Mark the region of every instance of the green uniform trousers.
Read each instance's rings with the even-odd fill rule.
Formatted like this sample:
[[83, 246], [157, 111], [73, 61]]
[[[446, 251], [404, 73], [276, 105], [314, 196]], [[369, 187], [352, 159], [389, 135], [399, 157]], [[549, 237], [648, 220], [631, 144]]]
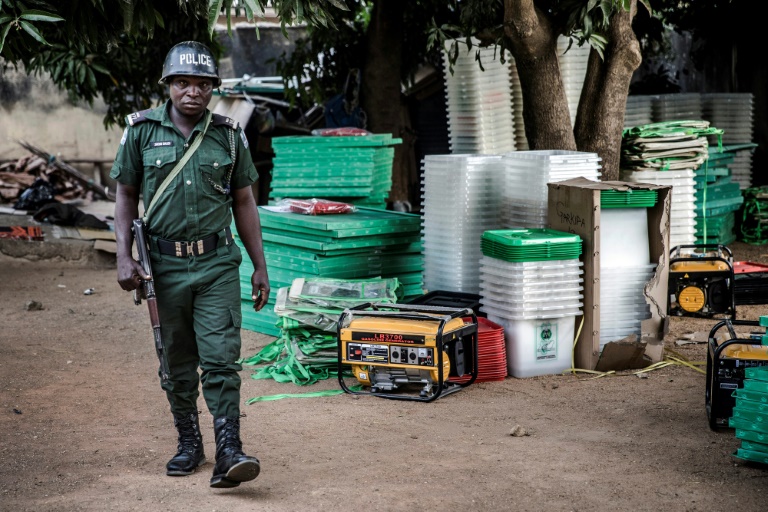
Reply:
[[240, 372], [243, 368], [239, 363], [241, 344], [240, 332], [242, 315], [241, 310], [239, 267], [242, 258], [240, 250], [234, 242], [227, 243], [223, 237], [219, 242], [217, 249], [199, 256], [181, 257], [160, 254], [154, 241], [151, 241], [151, 258], [162, 334], [170, 371], [169, 382], [162, 385], [173, 413], [183, 414], [198, 410], [199, 386], [201, 382], [203, 395], [212, 417], [235, 417], [240, 415]]

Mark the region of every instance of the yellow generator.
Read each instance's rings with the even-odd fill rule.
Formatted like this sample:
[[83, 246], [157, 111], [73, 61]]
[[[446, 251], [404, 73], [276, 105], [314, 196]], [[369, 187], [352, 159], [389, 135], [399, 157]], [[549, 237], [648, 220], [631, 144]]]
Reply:
[[[369, 303], [344, 310], [338, 321], [338, 378], [343, 391], [353, 394], [367, 394], [394, 399], [432, 401], [443, 395], [460, 390], [475, 381], [478, 371], [478, 351], [477, 347], [478, 327], [477, 317], [474, 310], [405, 304], [374, 305]], [[359, 390], [353, 390], [345, 384], [343, 374], [345, 367], [350, 367], [354, 376], [362, 386]], [[449, 377], [463, 377], [466, 373], [471, 376], [467, 382], [458, 383], [449, 381]]]
[[731, 251], [726, 246], [715, 244], [698, 244], [696, 245], [681, 245], [673, 248], [670, 254], [670, 260], [668, 288], [669, 294], [668, 315], [687, 316], [707, 318], [735, 318], [734, 281], [733, 259]]

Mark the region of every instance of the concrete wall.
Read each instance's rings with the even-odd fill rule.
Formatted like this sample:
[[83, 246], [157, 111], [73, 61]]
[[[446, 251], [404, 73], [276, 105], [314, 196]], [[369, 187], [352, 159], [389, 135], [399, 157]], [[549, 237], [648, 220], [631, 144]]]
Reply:
[[32, 76], [10, 69], [1, 72], [0, 81], [0, 161], [11, 160], [27, 155], [27, 151], [15, 141], [21, 139], [53, 154], [59, 154], [63, 160], [112, 159], [117, 149], [123, 130], [117, 127], [106, 130], [102, 122], [107, 109], [102, 102], [95, 102], [92, 107], [84, 103], [72, 104], [64, 91], [60, 91], [46, 77]]

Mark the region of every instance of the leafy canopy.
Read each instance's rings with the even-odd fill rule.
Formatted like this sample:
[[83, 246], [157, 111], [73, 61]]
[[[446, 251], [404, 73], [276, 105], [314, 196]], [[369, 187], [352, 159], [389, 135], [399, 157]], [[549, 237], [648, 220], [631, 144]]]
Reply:
[[251, 21], [264, 15], [268, 3], [282, 19], [283, 25], [302, 22], [334, 28], [329, 12], [347, 9], [342, 0], [43, 0], [0, 0], [0, 68], [21, 67], [30, 74], [49, 74], [55, 84], [68, 92], [73, 100], [81, 100], [91, 103], [101, 95], [108, 106], [105, 125], [122, 124], [124, 116], [130, 112], [148, 107], [163, 94], [163, 86], [157, 83], [165, 55], [169, 48], [180, 41], [194, 40], [206, 43], [216, 55], [221, 53], [221, 47], [214, 36], [215, 27], [221, 13], [225, 16], [230, 35], [233, 14], [242, 14]]

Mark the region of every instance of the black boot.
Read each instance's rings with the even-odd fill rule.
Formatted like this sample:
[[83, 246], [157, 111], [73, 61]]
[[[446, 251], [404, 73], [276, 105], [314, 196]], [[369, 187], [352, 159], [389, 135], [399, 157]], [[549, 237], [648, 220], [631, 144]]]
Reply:
[[192, 474], [196, 468], [205, 463], [205, 458], [201, 434], [199, 428], [198, 413], [195, 411], [190, 413], [180, 414], [174, 414], [174, 424], [178, 431], [178, 440], [177, 453], [166, 465], [167, 470], [166, 474], [170, 476], [184, 476]]
[[260, 472], [260, 463], [255, 457], [247, 456], [242, 450], [242, 444], [239, 433], [240, 427], [239, 417], [220, 417], [214, 419], [214, 430], [216, 441], [216, 461], [210, 486], [216, 488], [229, 488], [238, 486], [242, 482], [254, 480]]

